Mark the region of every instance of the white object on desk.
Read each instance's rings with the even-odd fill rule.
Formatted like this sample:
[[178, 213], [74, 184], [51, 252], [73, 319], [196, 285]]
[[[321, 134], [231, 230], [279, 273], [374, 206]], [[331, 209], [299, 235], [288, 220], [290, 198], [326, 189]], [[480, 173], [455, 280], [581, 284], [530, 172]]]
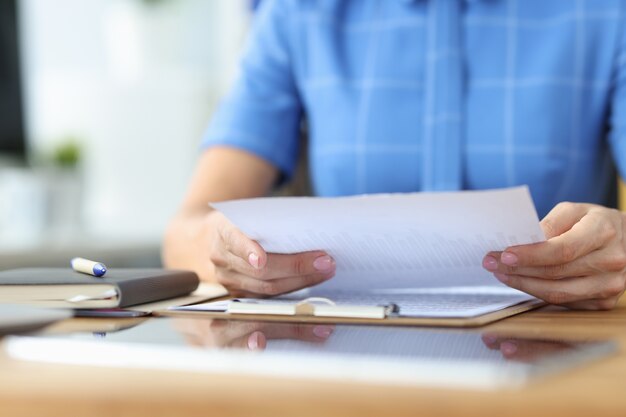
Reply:
[[76, 258], [71, 259], [70, 264], [71, 268], [75, 271], [97, 277], [101, 277], [105, 275], [107, 271], [106, 266], [102, 263], [78, 257], [74, 257]]
[[[383, 319], [393, 312], [393, 306], [371, 305], [367, 306], [355, 305], [338, 305], [327, 298], [315, 297], [311, 297], [303, 300], [292, 300], [286, 303], [276, 299], [263, 300], [259, 299], [235, 299], [230, 301], [226, 306], [225, 311], [229, 314], [279, 315], [296, 316], [309, 316], [339, 318], [356, 318]], [[186, 310], [195, 311], [194, 306], [190, 306]], [[182, 308], [178, 311], [184, 311], [186, 308]]]
[[[550, 373], [598, 358], [616, 351], [618, 343], [608, 342], [574, 344], [571, 348], [561, 352], [548, 350], [541, 355], [541, 350], [549, 340], [538, 341], [536, 355], [530, 355], [528, 363], [505, 359], [499, 350], [490, 349], [482, 340], [480, 333], [400, 327], [356, 326], [338, 325], [324, 343], [285, 339], [268, 339], [266, 350], [252, 352], [236, 348], [189, 347], [183, 334], [176, 331], [173, 320], [158, 319], [147, 321], [130, 329], [108, 334], [106, 338], [95, 338], [89, 333], [49, 337], [9, 337], [4, 346], [11, 358], [32, 361], [108, 367], [174, 370], [197, 373], [205, 372], [243, 378], [253, 375], [294, 379], [317, 379], [366, 383], [378, 385], [419, 386], [475, 389], [500, 389], [520, 386], [536, 376]], [[250, 325], [245, 322], [238, 322], [243, 326]], [[279, 327], [290, 324], [274, 324]]]

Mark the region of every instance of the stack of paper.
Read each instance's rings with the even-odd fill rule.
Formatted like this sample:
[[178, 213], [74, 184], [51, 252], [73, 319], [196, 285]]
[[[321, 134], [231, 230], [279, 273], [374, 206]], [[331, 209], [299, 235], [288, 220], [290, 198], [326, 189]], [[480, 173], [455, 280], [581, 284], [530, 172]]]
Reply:
[[490, 251], [498, 251], [512, 245], [540, 242], [545, 239], [527, 186], [501, 190], [377, 195], [333, 198], [265, 198], [222, 202], [211, 204], [250, 237], [258, 241], [268, 253], [292, 253], [324, 249], [336, 260], [337, 272], [335, 277], [303, 294], [299, 293], [294, 297], [324, 296], [342, 304], [373, 305], [390, 302], [400, 305], [400, 315], [435, 317], [470, 317], [498, 310], [533, 298], [504, 286], [482, 267], [483, 257]]

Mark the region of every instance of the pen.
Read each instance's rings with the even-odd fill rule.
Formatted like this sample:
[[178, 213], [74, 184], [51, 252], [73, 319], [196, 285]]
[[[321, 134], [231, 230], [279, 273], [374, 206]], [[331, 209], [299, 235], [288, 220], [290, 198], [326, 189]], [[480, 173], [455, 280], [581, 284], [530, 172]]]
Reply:
[[83, 258], [77, 257], [71, 260], [70, 263], [73, 270], [79, 272], [91, 275], [97, 277], [101, 277], [105, 275], [107, 271], [106, 266], [99, 262], [95, 262]]

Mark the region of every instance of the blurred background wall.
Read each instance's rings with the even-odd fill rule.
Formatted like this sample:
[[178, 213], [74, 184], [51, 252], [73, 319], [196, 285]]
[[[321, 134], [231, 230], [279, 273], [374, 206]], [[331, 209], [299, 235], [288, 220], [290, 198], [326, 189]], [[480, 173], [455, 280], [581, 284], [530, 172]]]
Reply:
[[99, 253], [119, 251], [132, 243], [139, 252], [142, 248], [155, 256], [165, 226], [181, 199], [198, 154], [198, 144], [217, 103], [233, 79], [251, 16], [252, 1], [242, 0], [17, 0], [26, 151], [26, 159], [0, 153], [0, 268], [31, 262], [33, 257], [59, 259], [60, 253], [50, 255], [50, 249]]

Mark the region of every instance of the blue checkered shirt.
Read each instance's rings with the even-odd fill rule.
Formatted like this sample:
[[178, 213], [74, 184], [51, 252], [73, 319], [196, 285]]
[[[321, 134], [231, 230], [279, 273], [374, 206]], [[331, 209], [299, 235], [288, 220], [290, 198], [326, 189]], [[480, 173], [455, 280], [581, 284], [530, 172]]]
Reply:
[[258, 13], [238, 81], [216, 113], [203, 141], [203, 146], [225, 145], [244, 149], [274, 164], [287, 178], [294, 170], [303, 123], [307, 123], [311, 179], [317, 195], [330, 196], [369, 193], [492, 188], [528, 184], [541, 216], [561, 200], [603, 203], [614, 175], [613, 162], [626, 175], [626, 1], [615, 0], [264, 0]]

